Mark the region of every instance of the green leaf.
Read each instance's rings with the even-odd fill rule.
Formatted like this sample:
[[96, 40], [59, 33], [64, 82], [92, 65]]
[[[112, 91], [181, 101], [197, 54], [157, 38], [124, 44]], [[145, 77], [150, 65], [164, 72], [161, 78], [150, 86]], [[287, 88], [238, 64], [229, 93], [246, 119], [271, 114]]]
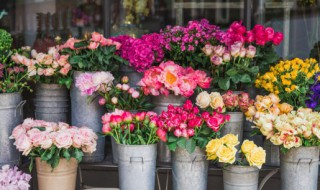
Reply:
[[210, 128], [206, 127], [207, 128], [203, 128], [200, 132], [200, 134], [204, 135], [205, 136], [209, 135], [210, 134], [212, 130]]
[[187, 142], [186, 138], [182, 137], [178, 139], [177, 144], [180, 148], [186, 148], [186, 142]]
[[229, 69], [226, 73], [227, 75], [232, 76], [236, 75], [238, 72], [235, 68], [233, 68]]
[[172, 143], [168, 143], [168, 146], [169, 150], [174, 151], [176, 150], [177, 144], [178, 143], [174, 142]]
[[251, 78], [248, 74], [244, 74], [243, 76], [242, 74], [240, 81], [244, 83], [250, 83], [251, 82]]
[[32, 156], [30, 162], [29, 167], [29, 171], [31, 174], [34, 164], [34, 159]]
[[187, 139], [186, 145], [186, 149], [190, 154], [193, 153], [196, 147], [196, 143], [193, 139], [189, 139], [188, 141]]
[[146, 143], [144, 139], [141, 137], [143, 136], [137, 135], [138, 139], [139, 138], [141, 145], [146, 145]]
[[230, 87], [230, 79], [228, 78], [219, 78], [218, 80], [218, 84], [221, 89], [224, 90], [228, 90]]
[[84, 47], [88, 45], [88, 44], [85, 40], [83, 41], [82, 41], [74, 43], [74, 47], [77, 48], [79, 48]]
[[57, 152], [59, 151], [56, 151], [56, 147], [54, 146], [49, 149], [45, 151], [41, 154], [41, 160], [46, 161], [50, 160], [54, 156], [55, 152]]
[[71, 156], [68, 149], [64, 149], [63, 152], [63, 157], [67, 159], [69, 161], [71, 157]]
[[175, 142], [179, 139], [178, 138], [173, 136], [169, 136], [168, 139], [169, 144], [170, 143]]
[[259, 73], [259, 67], [257, 66], [252, 66], [254, 67], [250, 67], [252, 68], [250, 69], [252, 73], [256, 74]]
[[75, 149], [74, 152], [73, 157], [79, 162], [81, 162], [82, 158], [84, 154], [83, 153], [80, 149]]

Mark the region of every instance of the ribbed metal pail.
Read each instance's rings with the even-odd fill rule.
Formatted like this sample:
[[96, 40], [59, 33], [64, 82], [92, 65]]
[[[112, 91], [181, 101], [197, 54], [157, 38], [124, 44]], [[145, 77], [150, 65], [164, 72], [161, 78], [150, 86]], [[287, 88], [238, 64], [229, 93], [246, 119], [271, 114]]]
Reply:
[[61, 86], [57, 84], [45, 84], [39, 83], [41, 84], [37, 84], [36, 91], [36, 98], [34, 99], [35, 111], [35, 118], [39, 120], [41, 120], [53, 122], [68, 122], [69, 100], [69, 96], [67, 88], [63, 86]]
[[21, 123], [23, 117], [22, 114], [22, 108], [25, 102], [26, 101], [22, 101], [21, 93], [1, 93], [0, 96], [0, 133], [0, 167], [7, 164], [11, 166], [19, 164], [20, 158], [20, 154], [14, 145], [14, 140], [9, 138], [11, 135], [14, 128]]
[[[103, 106], [98, 105], [98, 98], [94, 98], [93, 102], [88, 103], [87, 96], [82, 96], [80, 91], [76, 88], [74, 83], [71, 89], [71, 124], [78, 127], [85, 126], [92, 129], [95, 133], [101, 132], [102, 126], [101, 118], [105, 111]], [[82, 162], [90, 163], [95, 162], [100, 162], [104, 160], [105, 144], [105, 138], [99, 135], [98, 134], [99, 138], [97, 142], [97, 147], [96, 151], [91, 154], [85, 154], [83, 158]], [[84, 72], [75, 71], [74, 74], [74, 82], [75, 84], [75, 78]]]
[[[178, 106], [182, 106], [186, 100], [186, 98], [182, 96], [176, 96], [172, 94], [169, 94], [167, 97], [163, 95], [156, 96], [152, 97], [152, 102], [155, 106], [156, 107], [152, 110], [158, 114], [161, 114], [162, 111], [167, 111], [168, 104], [169, 105]], [[171, 163], [171, 153], [167, 146], [164, 142], [160, 141], [158, 144], [158, 155], [157, 159], [160, 165], [161, 164], [166, 164]]]
[[281, 190], [317, 190], [318, 179], [319, 159], [319, 147], [300, 147], [298, 148], [292, 148], [285, 154], [281, 153], [281, 161], [280, 165], [281, 169]]
[[155, 188], [156, 161], [157, 149], [157, 144], [149, 145], [126, 145], [118, 144], [119, 164], [119, 170], [120, 190], [154, 190]]
[[188, 153], [186, 149], [184, 149], [177, 147], [174, 153], [173, 151], [172, 170], [173, 190], [207, 190], [208, 166], [208, 162], [205, 155], [205, 150], [198, 147], [196, 147], [195, 151], [191, 154]]

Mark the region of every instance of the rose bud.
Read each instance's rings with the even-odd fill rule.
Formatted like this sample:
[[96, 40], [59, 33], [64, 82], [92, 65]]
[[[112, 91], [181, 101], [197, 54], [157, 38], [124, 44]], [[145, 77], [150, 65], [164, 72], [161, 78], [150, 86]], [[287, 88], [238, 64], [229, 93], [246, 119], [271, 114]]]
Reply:
[[116, 87], [117, 89], [122, 90], [122, 84], [117, 84]]
[[218, 66], [222, 64], [223, 63], [223, 59], [220, 57], [216, 55], [214, 55], [210, 57], [210, 60], [213, 64]]
[[115, 106], [118, 102], [118, 98], [116, 97], [113, 97], [112, 96], [111, 101]]
[[123, 84], [122, 87], [123, 92], [124, 91], [128, 91], [130, 87], [128, 84]]
[[166, 131], [160, 128], [156, 131], [156, 133], [157, 135], [161, 141], [166, 142], [166, 140], [167, 142]]
[[128, 91], [129, 94], [131, 94], [136, 90], [134, 88], [130, 88]]
[[110, 124], [111, 128], [113, 126], [115, 126], [121, 123], [122, 121], [122, 117], [118, 115], [111, 115], [110, 120]]
[[231, 56], [230, 53], [224, 53], [223, 56], [223, 62], [229, 62], [231, 60]]
[[174, 131], [174, 135], [177, 137], [181, 137], [182, 135], [182, 131], [179, 129], [175, 129]]
[[153, 128], [157, 127], [157, 119], [154, 118], [153, 117], [149, 123], [149, 127], [151, 128]]
[[208, 112], [202, 112], [201, 117], [205, 120], [209, 119], [210, 115], [210, 113]]
[[105, 105], [106, 101], [104, 98], [100, 98], [98, 103], [100, 104], [98, 105], [102, 105], [100, 106]]
[[194, 129], [187, 129], [187, 133], [189, 137], [195, 136], [194, 135], [195, 132]]
[[253, 58], [255, 56], [256, 52], [256, 47], [255, 47], [251, 45], [249, 45], [246, 53], [246, 57], [249, 58]]
[[214, 46], [213, 49], [216, 55], [219, 55], [217, 56], [221, 57], [225, 51], [225, 47], [220, 45], [218, 46]]
[[109, 124], [110, 123], [107, 123], [103, 125], [102, 130], [103, 134], [107, 134], [111, 132], [112, 129], [111, 128]]
[[141, 95], [140, 94], [138, 91], [134, 91], [132, 94], [132, 98], [136, 99], [137, 98]]
[[244, 58], [246, 55], [246, 48], [242, 47], [240, 51], [240, 53], [239, 57]]
[[187, 138], [188, 140], [189, 136], [187, 132], [187, 129], [183, 129], [182, 132], [182, 137]]
[[133, 115], [129, 112], [125, 111], [122, 115], [122, 120], [127, 123], [128, 123], [132, 122], [133, 118]]
[[135, 127], [134, 124], [131, 123], [129, 126], [130, 132], [134, 132], [133, 131]]
[[213, 46], [210, 44], [206, 44], [202, 49], [202, 51], [206, 54], [204, 55], [210, 56], [213, 52]]
[[139, 113], [135, 114], [135, 117], [136, 121], [143, 121], [145, 119], [146, 113], [147, 112], [137, 112]]
[[125, 84], [127, 84], [129, 81], [129, 77], [128, 76], [124, 76], [121, 78], [121, 82]]

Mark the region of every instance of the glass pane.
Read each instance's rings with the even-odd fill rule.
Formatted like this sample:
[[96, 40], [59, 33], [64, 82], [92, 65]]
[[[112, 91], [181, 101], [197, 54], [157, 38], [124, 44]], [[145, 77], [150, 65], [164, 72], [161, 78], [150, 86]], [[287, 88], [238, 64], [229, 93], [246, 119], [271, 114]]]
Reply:
[[296, 0], [292, 1], [278, 0], [260, 0], [255, 2], [254, 19], [255, 23], [261, 23], [270, 26], [274, 27], [278, 31], [282, 31], [285, 37], [282, 45], [278, 46], [276, 51], [284, 58], [290, 58], [295, 57], [306, 58], [310, 56], [311, 51], [316, 55], [318, 59], [318, 50], [312, 50], [315, 45], [319, 42], [319, 31], [320, 27], [319, 12], [319, 4], [314, 0]]
[[46, 48], [55, 44], [54, 37], [59, 36], [63, 39], [65, 39], [72, 35], [73, 36], [81, 37], [86, 33], [94, 31], [103, 32], [103, 21], [101, 0], [21, 0], [1, 0], [0, 9], [0, 27], [9, 30], [14, 37], [15, 43], [13, 44], [17, 47], [24, 45], [31, 46], [38, 50], [44, 51]]
[[137, 1], [129, 0], [113, 0], [112, 13], [112, 35], [129, 34], [133, 36], [140, 36], [145, 33], [152, 32], [158, 32], [167, 25], [185, 25], [190, 20], [198, 20], [204, 18], [208, 19], [212, 23], [222, 27], [226, 27], [235, 20], [243, 20], [244, 16], [244, 0], [141, 0]]

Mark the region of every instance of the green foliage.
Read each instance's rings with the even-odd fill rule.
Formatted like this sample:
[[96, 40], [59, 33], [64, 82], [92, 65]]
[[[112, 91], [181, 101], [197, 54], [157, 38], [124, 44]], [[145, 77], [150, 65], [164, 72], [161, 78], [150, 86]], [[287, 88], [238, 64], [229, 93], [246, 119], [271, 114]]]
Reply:
[[13, 39], [10, 33], [9, 33], [5, 30], [4, 29], [0, 29], [0, 54], [4, 54], [2, 53], [9, 51], [12, 45]]

